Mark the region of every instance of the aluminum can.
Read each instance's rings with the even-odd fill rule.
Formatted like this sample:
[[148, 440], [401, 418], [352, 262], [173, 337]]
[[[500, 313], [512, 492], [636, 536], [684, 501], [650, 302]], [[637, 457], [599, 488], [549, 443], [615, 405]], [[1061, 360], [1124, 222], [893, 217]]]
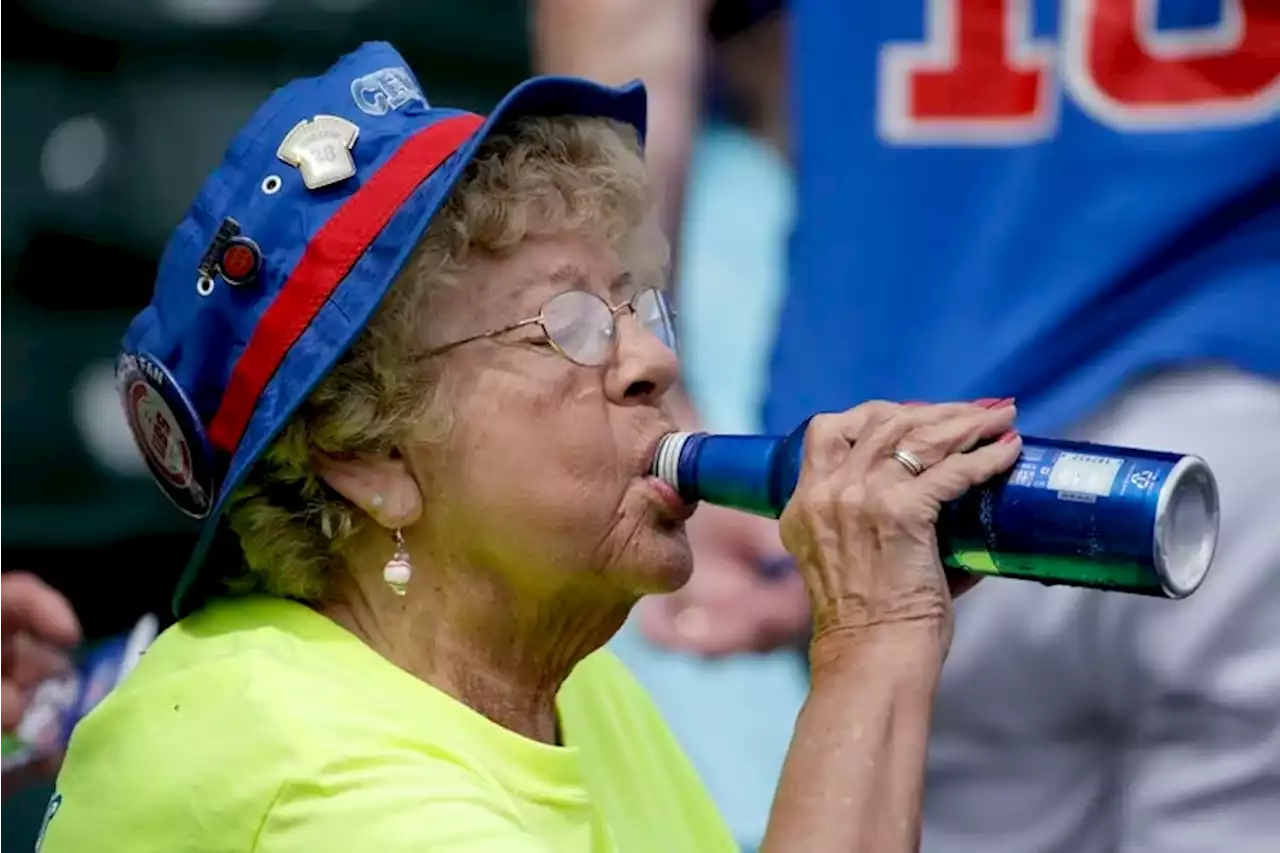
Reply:
[[[1219, 497], [1213, 473], [1201, 458], [1191, 455], [1024, 436], [1021, 456], [1010, 471], [943, 506], [937, 530], [943, 565], [975, 573], [1170, 598], [1184, 598], [1200, 586], [1210, 568], [1219, 530]], [[800, 470], [805, 425], [787, 437], [674, 433], [662, 438], [651, 469], [690, 503], [703, 501], [772, 517], [780, 515], [795, 488]]]

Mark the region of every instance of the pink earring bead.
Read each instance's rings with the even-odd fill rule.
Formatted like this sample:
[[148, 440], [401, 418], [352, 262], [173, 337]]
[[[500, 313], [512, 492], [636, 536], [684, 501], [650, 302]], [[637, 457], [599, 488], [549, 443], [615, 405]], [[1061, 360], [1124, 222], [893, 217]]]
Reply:
[[384, 581], [396, 595], [402, 596], [406, 594], [407, 585], [412, 575], [412, 566], [406, 559], [395, 557], [384, 566]]

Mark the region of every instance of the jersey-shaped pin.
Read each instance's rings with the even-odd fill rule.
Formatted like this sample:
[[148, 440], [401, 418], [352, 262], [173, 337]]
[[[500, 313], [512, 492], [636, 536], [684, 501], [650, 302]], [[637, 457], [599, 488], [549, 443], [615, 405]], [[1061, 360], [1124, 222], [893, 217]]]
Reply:
[[330, 115], [318, 115], [311, 119], [304, 119], [294, 126], [281, 143], [277, 151], [277, 157], [284, 162], [299, 169], [304, 185], [311, 191], [338, 183], [355, 175], [356, 169], [351, 153], [359, 132], [358, 126], [343, 118]]

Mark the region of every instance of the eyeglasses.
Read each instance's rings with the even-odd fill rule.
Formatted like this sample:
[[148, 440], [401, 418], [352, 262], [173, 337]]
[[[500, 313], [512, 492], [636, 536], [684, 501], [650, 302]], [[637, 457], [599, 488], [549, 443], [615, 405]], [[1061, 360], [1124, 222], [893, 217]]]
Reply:
[[477, 340], [493, 337], [533, 325], [540, 326], [551, 346], [561, 355], [580, 366], [594, 367], [604, 365], [612, 354], [617, 336], [616, 316], [629, 309], [642, 327], [674, 351], [676, 347], [673, 319], [665, 296], [657, 289], [649, 288], [640, 291], [629, 300], [615, 306], [594, 294], [579, 290], [568, 290], [551, 297], [543, 306], [539, 315], [510, 325], [462, 339], [429, 351], [426, 356], [433, 356]]

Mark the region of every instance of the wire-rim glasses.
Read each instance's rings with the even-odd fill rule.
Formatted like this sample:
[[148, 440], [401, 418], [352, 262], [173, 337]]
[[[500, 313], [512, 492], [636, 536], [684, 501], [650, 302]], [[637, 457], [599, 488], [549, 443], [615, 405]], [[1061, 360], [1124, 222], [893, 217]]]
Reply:
[[612, 355], [617, 340], [617, 316], [629, 309], [641, 327], [652, 334], [673, 351], [676, 347], [673, 315], [662, 292], [654, 288], [646, 288], [620, 304], [612, 305], [596, 294], [580, 290], [566, 290], [550, 298], [543, 306], [539, 315], [499, 328], [465, 338], [433, 349], [425, 354], [428, 358], [477, 340], [490, 338], [533, 325], [539, 326], [552, 348], [567, 359], [582, 366], [597, 367], [606, 363]]

